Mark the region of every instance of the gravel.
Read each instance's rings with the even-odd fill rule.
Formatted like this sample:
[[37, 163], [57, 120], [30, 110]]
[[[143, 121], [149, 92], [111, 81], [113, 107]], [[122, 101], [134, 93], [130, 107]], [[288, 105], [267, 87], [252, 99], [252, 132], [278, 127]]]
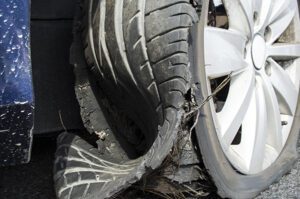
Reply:
[[297, 149], [299, 157], [294, 167], [290, 173], [284, 176], [283, 177], [279, 182], [274, 184], [270, 186], [268, 190], [264, 191], [261, 195], [256, 198], [259, 199], [299, 199], [300, 197], [300, 139], [299, 137], [298, 143], [298, 147]]
[[[34, 143], [32, 155], [32, 160], [29, 164], [12, 167], [0, 168], [0, 199], [55, 199], [55, 195], [53, 187], [52, 168], [56, 146], [54, 138], [37, 138]], [[273, 184], [270, 188], [257, 197], [257, 199], [293, 199], [300, 198], [300, 160], [299, 158], [292, 171], [281, 179], [278, 183]], [[299, 138], [298, 147], [298, 154], [300, 154], [300, 140]], [[218, 198], [215, 195], [208, 198]]]

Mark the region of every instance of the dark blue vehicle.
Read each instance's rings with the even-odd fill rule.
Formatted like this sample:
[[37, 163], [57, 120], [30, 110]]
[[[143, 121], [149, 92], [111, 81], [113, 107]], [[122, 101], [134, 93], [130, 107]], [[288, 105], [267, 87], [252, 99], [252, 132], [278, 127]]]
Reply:
[[0, 113], [1, 117], [0, 128], [1, 151], [0, 153], [1, 165], [5, 165], [28, 162], [30, 155], [30, 151], [32, 140], [33, 118], [34, 105], [32, 79], [30, 45], [30, 8], [28, 2], [17, 1], [13, 3], [9, 1], [3, 1], [0, 6], [0, 12], [1, 20], [0, 24], [1, 44], [1, 58], [0, 87], [1, 91], [0, 100]]
[[[71, 69], [68, 64], [68, 50], [71, 40], [71, 28], [74, 3], [68, 2], [68, 11], [60, 16], [53, 8], [45, 12], [46, 8], [42, 3], [33, 1], [33, 9], [37, 11], [31, 12], [30, 2], [26, 0], [16, 1], [5, 0], [0, 3], [0, 33], [1, 37], [0, 44], [0, 88], [1, 92], [0, 97], [0, 160], [0, 165], [4, 166], [22, 163], [27, 163], [30, 159], [30, 152], [33, 138], [33, 134], [50, 133], [57, 131], [62, 131], [62, 127], [59, 121], [59, 113], [63, 115], [68, 112], [64, 117], [68, 117], [74, 113], [79, 117], [78, 109], [72, 107], [75, 103], [75, 96], [71, 82], [72, 78], [72, 74]], [[57, 28], [56, 24], [60, 25], [59, 18], [66, 18], [67, 27], [62, 30], [53, 32]], [[42, 52], [40, 52], [42, 48], [54, 51], [53, 54], [46, 55]], [[52, 41], [59, 39], [62, 43], [49, 45]], [[74, 119], [75, 128], [81, 127], [75, 123], [80, 123], [80, 119]], [[62, 98], [68, 96], [74, 100], [61, 100]], [[60, 73], [63, 77], [56, 77], [55, 71]], [[58, 51], [56, 49], [66, 47], [62, 50]], [[54, 23], [48, 23], [51, 19]], [[71, 108], [76, 111], [69, 111]], [[32, 69], [32, 63], [34, 63], [34, 67]], [[65, 108], [64, 104], [70, 108]], [[35, 93], [32, 87], [35, 87]], [[69, 119], [73, 120], [74, 116]], [[61, 52], [65, 54], [58, 54]]]
[[32, 145], [37, 137], [57, 137], [57, 150], [55, 156], [53, 177], [56, 195], [58, 199], [99, 198], [196, 198], [216, 192], [222, 198], [253, 198], [289, 171], [298, 156], [296, 149], [300, 128], [300, 25], [299, 0], [82, 0], [1, 0], [0, 5], [0, 168], [29, 163]]

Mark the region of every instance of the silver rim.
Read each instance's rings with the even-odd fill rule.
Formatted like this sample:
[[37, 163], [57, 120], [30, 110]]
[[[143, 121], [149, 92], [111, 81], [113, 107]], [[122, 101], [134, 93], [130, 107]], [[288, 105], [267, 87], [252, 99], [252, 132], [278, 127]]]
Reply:
[[[209, 93], [213, 90], [212, 82], [227, 75], [231, 74], [231, 79], [226, 98], [221, 102], [216, 99], [210, 101], [212, 113], [220, 144], [227, 158], [236, 169], [245, 174], [256, 174], [266, 169], [277, 159], [285, 144], [290, 133], [296, 109], [299, 91], [300, 73], [300, 28], [297, 0], [224, 0], [223, 4], [228, 15], [228, 29], [209, 26], [205, 27], [205, 61], [207, 82]], [[220, 109], [217, 104], [222, 104]]]

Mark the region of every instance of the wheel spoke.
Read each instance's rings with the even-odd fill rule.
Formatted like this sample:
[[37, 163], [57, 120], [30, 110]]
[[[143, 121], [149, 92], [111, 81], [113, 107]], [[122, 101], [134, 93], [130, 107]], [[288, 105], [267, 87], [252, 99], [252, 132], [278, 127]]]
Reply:
[[293, 83], [296, 87], [296, 89], [299, 93], [300, 87], [300, 58], [299, 58], [297, 59], [296, 59], [289, 65], [285, 67], [285, 71], [287, 72], [291, 79]]
[[268, 43], [273, 43], [280, 37], [290, 24], [292, 21], [295, 15], [297, 7], [297, 4], [294, 3], [297, 1], [290, 0], [288, 1], [276, 0], [273, 7], [271, 17], [270, 15], [269, 23], [270, 31], [271, 29], [270, 35], [270, 39], [269, 37]]
[[260, 32], [264, 31], [266, 26], [267, 26], [269, 22], [269, 18], [271, 14], [272, 6], [272, 0], [255, 0], [253, 4], [254, 4], [254, 12], [258, 12], [257, 21], [255, 21], [255, 32]]
[[295, 0], [273, 0], [272, 3], [273, 4], [272, 9], [272, 14], [271, 12], [269, 23], [272, 23], [282, 17], [287, 16], [288, 13], [293, 13], [294, 15], [297, 8], [298, 8], [297, 3]]
[[270, 80], [269, 79], [265, 74], [261, 73], [260, 76], [263, 82], [264, 93], [265, 95], [268, 120], [267, 123], [267, 131], [268, 135], [267, 140], [267, 144], [268, 144], [278, 151], [280, 151], [282, 147], [282, 132], [281, 119], [279, 106], [277, 98], [274, 90]]
[[[256, 109], [255, 107], [256, 115], [256, 121], [255, 138], [254, 143], [252, 146], [252, 152], [251, 157], [249, 163], [249, 173], [256, 173], [260, 171], [262, 169], [263, 165], [267, 135], [267, 131], [268, 125], [267, 127], [268, 118], [267, 114], [266, 97], [264, 93], [264, 88], [262, 80], [258, 77], [256, 80]], [[244, 132], [243, 130], [243, 135], [247, 136], [247, 131], [246, 127]], [[248, 119], [251, 120], [251, 118]], [[247, 142], [247, 140], [244, 141]]]
[[[253, 7], [254, 8], [251, 1], [247, 0], [239, 0], [240, 2], [240, 4], [244, 12], [244, 13], [246, 16], [249, 27], [250, 25], [250, 29], [252, 28], [254, 23], [253, 18], [253, 9], [254, 11]], [[252, 33], [252, 30], [251, 31]]]
[[295, 86], [287, 72], [277, 63], [272, 59], [269, 59], [269, 61], [271, 69], [271, 73], [270, 77], [273, 87], [275, 88], [280, 107], [280, 112], [283, 114], [289, 115], [293, 115], [296, 108], [297, 102], [297, 98], [298, 96], [296, 86]]
[[262, 9], [262, 5], [264, 1], [258, 0], [253, 0], [252, 2], [253, 12], [261, 13]]
[[269, 49], [267, 49], [267, 55], [275, 59], [279, 59], [281, 60], [286, 59], [290, 59], [300, 57], [300, 44], [286, 44], [280, 43], [282, 44], [275, 44], [269, 47]]
[[225, 148], [229, 147], [237, 133], [241, 125], [249, 106], [254, 87], [254, 75], [252, 70], [247, 70], [239, 75], [232, 77], [230, 88], [226, 102], [221, 112], [217, 113], [217, 117], [222, 138], [221, 138]]
[[252, 7], [248, 0], [228, 0], [224, 1], [223, 0], [228, 16], [230, 29], [238, 30], [238, 31], [242, 33], [249, 38], [251, 38], [253, 31], [253, 14], [251, 13], [252, 9]]
[[231, 30], [226, 30], [218, 28], [208, 27], [205, 30], [205, 47], [206, 53], [205, 51], [206, 72], [207, 76], [211, 78], [215, 78], [230, 74], [232, 72], [239, 72], [247, 67], [247, 63], [243, 58], [244, 49], [246, 41], [246, 38], [244, 37], [238, 32]]
[[[232, 145], [231, 148], [233, 152], [233, 156], [237, 156], [237, 158], [242, 160], [242, 164], [240, 165], [234, 165], [237, 167], [242, 167], [244, 168], [240, 168], [246, 172], [250, 171], [249, 170], [249, 167], [251, 162], [254, 146], [256, 133], [256, 129], [258, 120], [257, 118], [258, 116], [258, 112], [256, 102], [257, 98], [255, 89], [253, 92], [249, 106], [249, 107], [246, 114], [242, 124], [242, 129], [241, 142], [237, 145]], [[264, 95], [259, 95], [262, 96]]]

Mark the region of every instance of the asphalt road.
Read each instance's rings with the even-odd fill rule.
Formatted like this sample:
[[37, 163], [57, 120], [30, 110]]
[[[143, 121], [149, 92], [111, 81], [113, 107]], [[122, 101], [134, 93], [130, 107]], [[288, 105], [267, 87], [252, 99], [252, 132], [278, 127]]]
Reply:
[[23, 165], [12, 167], [0, 168], [0, 198], [3, 199], [55, 199], [55, 195], [53, 187], [52, 172], [53, 163], [56, 146], [56, 142], [54, 138], [39, 138], [34, 140], [34, 142], [32, 154], [32, 158], [30, 164]]
[[294, 166], [294, 167], [290, 173], [282, 178], [279, 182], [272, 185], [271, 185], [269, 189], [265, 191], [258, 197], [256, 198], [261, 199], [300, 199], [300, 137], [298, 140], [298, 149], [297, 147], [298, 155], [298, 159]]
[[[52, 163], [54, 159], [54, 155], [56, 146], [54, 138], [37, 138], [34, 143], [32, 156], [32, 160], [30, 164], [12, 167], [0, 168], [0, 199], [55, 199], [55, 195], [53, 187], [52, 172]], [[300, 198], [300, 160], [299, 158], [291, 173], [285, 176], [277, 183], [276, 183], [258, 197], [260, 199], [295, 199]], [[298, 152], [300, 155], [300, 138], [298, 144]], [[209, 198], [217, 198], [215, 195]]]

